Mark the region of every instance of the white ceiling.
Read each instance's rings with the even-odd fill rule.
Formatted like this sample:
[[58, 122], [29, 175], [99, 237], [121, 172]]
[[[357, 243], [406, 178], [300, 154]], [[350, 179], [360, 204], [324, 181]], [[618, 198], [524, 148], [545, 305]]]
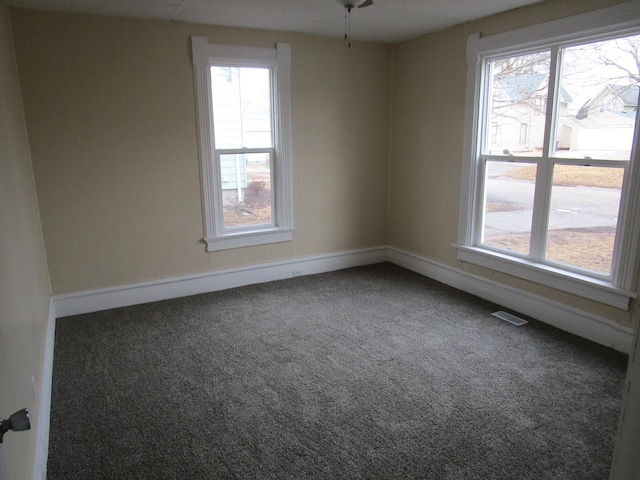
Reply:
[[[343, 37], [345, 26], [344, 0], [0, 0], [7, 6], [35, 9], [187, 22], [298, 32], [338, 38]], [[374, 0], [374, 5], [351, 11], [351, 35], [354, 40], [390, 42], [395, 42], [412, 38], [497, 13], [539, 2], [544, 0]], [[347, 0], [355, 3], [359, 0]]]

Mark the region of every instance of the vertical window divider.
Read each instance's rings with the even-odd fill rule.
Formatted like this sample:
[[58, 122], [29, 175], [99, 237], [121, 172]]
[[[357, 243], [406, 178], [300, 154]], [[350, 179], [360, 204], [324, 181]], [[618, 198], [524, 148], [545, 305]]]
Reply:
[[[216, 187], [213, 197], [213, 209], [215, 210], [214, 219], [215, 233], [224, 231], [223, 206], [223, 201], [222, 190]], [[215, 160], [213, 168], [214, 178], [215, 185], [219, 185], [222, 177], [221, 166], [221, 154], [220, 150], [215, 149], [215, 143], [213, 143], [214, 147], [213, 152]], [[211, 142], [215, 142], [214, 138]]]
[[557, 111], [558, 107], [561, 54], [560, 49], [556, 46], [551, 49], [550, 67], [547, 94], [547, 110], [545, 120], [543, 147], [542, 155], [538, 164], [536, 178], [530, 247], [530, 257], [536, 261], [542, 262], [545, 257], [548, 231], [549, 211], [553, 178], [554, 163], [552, 159], [552, 155], [554, 148]]
[[478, 225], [482, 225], [484, 221], [484, 217], [487, 163], [486, 156], [480, 152], [486, 151], [487, 145], [487, 139], [489, 112], [492, 95], [492, 86], [490, 80], [493, 70], [493, 65], [483, 58], [482, 63], [482, 70], [483, 72], [479, 96], [480, 100], [479, 108], [481, 109], [484, 120], [480, 123], [478, 131], [478, 139], [475, 153], [477, 157], [479, 175], [476, 178], [476, 185], [475, 190], [477, 197], [473, 214], [472, 240], [474, 245], [479, 245], [483, 243], [482, 232], [482, 228], [478, 228]]
[[[479, 155], [479, 175], [477, 193], [479, 197], [476, 203], [476, 208], [475, 215], [477, 225], [482, 225], [484, 221], [484, 213], [485, 209], [486, 193], [487, 160], [485, 155]], [[474, 245], [479, 245], [484, 242], [483, 235], [483, 228], [475, 228], [473, 232], [474, 238]]]
[[547, 111], [545, 121], [545, 125], [543, 147], [543, 158], [551, 158], [555, 149], [554, 144], [556, 135], [557, 117], [558, 109], [559, 87], [561, 72], [561, 65], [562, 57], [561, 52], [558, 46], [554, 46], [551, 51], [549, 78], [548, 90]]
[[611, 278], [621, 287], [629, 290], [640, 288], [635, 284], [640, 263], [640, 256], [636, 254], [640, 249], [640, 188], [633, 188], [628, 185], [640, 185], [640, 150], [639, 146], [640, 128], [640, 115], [636, 114], [635, 135], [630, 161], [625, 167], [627, 171], [625, 175], [618, 220], [616, 242], [614, 247]]

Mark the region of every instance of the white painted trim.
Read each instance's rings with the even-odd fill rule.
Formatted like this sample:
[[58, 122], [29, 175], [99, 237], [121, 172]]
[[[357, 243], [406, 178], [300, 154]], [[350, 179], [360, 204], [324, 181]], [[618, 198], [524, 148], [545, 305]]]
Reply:
[[50, 422], [51, 399], [55, 333], [56, 311], [53, 297], [50, 302], [43, 356], [38, 409], [36, 439], [35, 453], [32, 480], [45, 480], [46, 478], [48, 455]]
[[207, 37], [201, 36], [191, 36], [192, 45], [193, 65], [198, 64], [208, 66], [216, 64], [231, 66], [270, 66], [274, 65], [278, 62], [279, 58], [275, 49], [262, 47], [254, 47], [234, 45], [209, 44]]
[[480, 59], [477, 48], [477, 44], [479, 40], [479, 34], [473, 34], [468, 37], [466, 54], [467, 58], [467, 84], [465, 104], [465, 131], [463, 145], [464, 159], [461, 178], [461, 187], [460, 210], [458, 230], [458, 243], [462, 245], [469, 245], [473, 243], [473, 235], [476, 229], [474, 223], [478, 216], [473, 214], [475, 204], [478, 170], [475, 165], [477, 161], [478, 144], [483, 136], [478, 130], [479, 122], [475, 121], [480, 113], [485, 107], [479, 103], [485, 98], [480, 93], [484, 87], [481, 76]]
[[228, 249], [237, 248], [283, 242], [292, 240], [293, 233], [293, 229], [287, 230], [273, 227], [252, 231], [245, 231], [234, 234], [227, 234], [217, 237], [206, 237], [207, 247], [208, 252], [218, 251]]
[[[547, 222], [551, 169], [544, 183], [537, 182], [533, 222], [530, 261], [525, 261], [514, 255], [498, 254], [482, 247], [480, 241], [482, 219], [483, 187], [482, 164], [479, 160], [481, 139], [485, 138], [486, 119], [484, 102], [486, 95], [482, 83], [485, 79], [483, 71], [488, 61], [508, 54], [514, 55], [542, 48], [552, 48], [556, 53], [559, 46], [628, 34], [637, 33], [640, 26], [640, 0], [635, 0], [624, 4], [482, 38], [475, 34], [469, 36], [467, 43], [467, 76], [464, 153], [461, 178], [461, 199], [458, 232], [458, 259], [511, 275], [549, 285], [557, 289], [627, 310], [630, 298], [635, 298], [634, 289], [640, 263], [638, 248], [640, 244], [640, 139], [634, 139], [630, 165], [623, 188], [611, 279], [604, 281], [595, 276], [585, 281], [586, 275], [554, 267], [544, 262], [541, 240], [541, 235]], [[546, 118], [544, 158], [548, 156], [555, 129], [549, 122], [556, 117], [555, 112]], [[554, 86], [557, 82], [550, 82], [549, 104], [553, 106]], [[551, 79], [556, 78], [557, 72], [552, 61]], [[636, 121], [636, 132], [640, 132], [640, 116]], [[548, 189], [541, 190], [543, 183]], [[544, 161], [539, 167], [547, 165]]]
[[275, 127], [274, 138], [277, 149], [275, 159], [276, 163], [275, 180], [276, 184], [275, 197], [275, 205], [276, 225], [283, 230], [294, 230], [293, 193], [293, 161], [291, 95], [291, 50], [290, 45], [282, 43], [276, 43], [278, 61], [275, 74], [277, 80], [274, 85], [274, 102], [277, 106], [276, 117], [274, 123]]
[[[618, 278], [621, 286], [629, 289], [634, 288], [636, 282], [640, 260], [638, 253], [640, 246], [640, 142], [637, 137], [633, 143], [633, 149], [631, 153], [631, 160], [626, 177], [629, 186], [623, 184], [620, 215], [624, 215], [625, 221], [620, 223], [620, 231], [617, 235], [621, 240], [614, 251], [614, 264], [613, 278]], [[636, 136], [640, 136], [640, 115], [636, 115], [636, 123], [635, 128]]]
[[478, 51], [484, 56], [499, 56], [506, 53], [515, 54], [539, 48], [552, 43], [562, 45], [569, 44], [579, 38], [589, 37], [594, 40], [611, 34], [611, 25], [615, 25], [617, 33], [624, 34], [626, 30], [632, 30], [640, 25], [640, 0], [630, 2], [577, 15], [490, 36], [482, 38], [478, 41]]
[[[273, 243], [291, 241], [294, 228], [293, 217], [293, 172], [291, 124], [291, 85], [290, 81], [291, 49], [289, 44], [278, 43], [272, 48], [209, 44], [206, 37], [191, 36], [195, 91], [203, 210], [204, 238], [208, 252]], [[274, 153], [271, 157], [274, 163], [272, 171], [274, 188], [273, 224], [269, 229], [257, 224], [254, 229], [246, 228], [241, 230], [225, 228], [222, 216], [222, 200], [218, 152], [227, 150], [216, 150], [213, 126], [212, 96], [210, 69], [212, 65], [243, 66], [257, 66], [271, 69], [272, 75], [272, 117]], [[246, 153], [252, 149], [242, 149]]]
[[182, 276], [132, 284], [54, 296], [53, 299], [58, 317], [62, 317], [186, 296], [289, 278], [296, 276], [322, 273], [357, 266], [379, 263], [386, 260], [387, 247], [363, 249], [330, 254], [295, 258], [288, 260], [241, 267], [200, 274]]
[[595, 342], [625, 353], [630, 352], [632, 330], [603, 317], [449, 266], [425, 258], [393, 247], [382, 246], [374, 248], [311, 256], [192, 275], [183, 276], [54, 296], [53, 300], [58, 317], [62, 317], [198, 294], [289, 278], [296, 276], [321, 273], [387, 261], [477, 296]]
[[445, 265], [393, 247], [389, 247], [388, 258], [390, 262], [469, 293], [579, 336], [627, 354], [631, 349], [632, 329], [618, 324], [610, 320], [549, 299], [520, 290], [510, 286]]
[[[208, 66], [200, 64], [194, 64], [194, 87], [196, 99], [198, 146], [200, 165], [201, 187], [203, 214], [204, 236], [205, 240], [214, 237], [215, 214], [217, 203], [217, 198], [215, 194], [215, 183], [218, 179], [218, 172], [214, 165], [214, 147], [212, 131], [211, 92], [211, 83]], [[195, 63], [196, 50], [194, 44], [194, 61]], [[194, 37], [191, 42], [195, 42]]]
[[520, 258], [481, 248], [456, 245], [459, 260], [481, 266], [517, 277], [522, 278], [589, 299], [627, 311], [629, 307], [629, 300], [636, 297], [635, 292], [621, 289], [616, 287], [608, 281], [601, 280], [558, 269], [548, 265], [535, 263], [524, 258]]

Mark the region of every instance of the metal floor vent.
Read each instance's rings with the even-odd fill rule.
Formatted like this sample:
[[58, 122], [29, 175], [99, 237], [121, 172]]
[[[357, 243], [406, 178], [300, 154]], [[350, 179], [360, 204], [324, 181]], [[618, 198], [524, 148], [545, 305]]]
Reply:
[[492, 315], [508, 322], [514, 325], [519, 326], [526, 324], [528, 321], [516, 316], [503, 311], [493, 312]]

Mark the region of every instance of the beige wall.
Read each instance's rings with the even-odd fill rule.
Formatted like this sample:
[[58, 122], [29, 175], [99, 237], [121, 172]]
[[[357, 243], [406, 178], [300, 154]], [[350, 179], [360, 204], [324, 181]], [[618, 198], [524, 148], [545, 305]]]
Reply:
[[483, 268], [461, 263], [457, 259], [457, 250], [451, 245], [457, 243], [464, 127], [466, 83], [466, 44], [468, 36], [473, 33], [480, 33], [484, 36], [511, 30], [624, 2], [607, 0], [554, 0], [494, 16], [393, 46], [392, 59], [393, 68], [392, 119], [389, 188], [389, 244], [437, 261], [609, 318], [625, 325], [630, 325], [631, 317], [629, 313], [523, 280], [517, 279]]
[[[457, 234], [466, 86], [465, 46], [469, 33], [493, 34], [620, 3], [616, 0], [552, 0], [392, 46], [356, 42], [351, 50], [340, 40], [293, 34], [163, 22], [15, 10], [11, 11], [19, 69], [53, 292], [58, 294], [309, 255], [390, 244], [426, 257], [630, 325], [630, 313], [456, 260]], [[206, 254], [203, 242], [192, 72], [189, 35], [206, 35], [210, 42], [268, 46], [279, 40], [292, 44], [292, 63], [295, 233], [293, 242]]]
[[[193, 25], [172, 22], [131, 20], [95, 16], [11, 10], [14, 37], [53, 293], [57, 294], [315, 254], [335, 252], [386, 244], [390, 45], [356, 43], [349, 50], [343, 41], [302, 35]], [[210, 42], [272, 47], [276, 41], [292, 44], [292, 97], [295, 231], [293, 242], [206, 254], [203, 236], [190, 35], [206, 35]]]
[[8, 9], [0, 4], [0, 417], [4, 418], [23, 407], [30, 408], [32, 431], [19, 433], [8, 432], [0, 449], [0, 477], [4, 473], [15, 479], [28, 478], [36, 445], [37, 405], [34, 401], [31, 386], [31, 376], [35, 377], [36, 385], [40, 385], [42, 355], [49, 309], [49, 282], [38, 216], [38, 211], [21, 100]]

